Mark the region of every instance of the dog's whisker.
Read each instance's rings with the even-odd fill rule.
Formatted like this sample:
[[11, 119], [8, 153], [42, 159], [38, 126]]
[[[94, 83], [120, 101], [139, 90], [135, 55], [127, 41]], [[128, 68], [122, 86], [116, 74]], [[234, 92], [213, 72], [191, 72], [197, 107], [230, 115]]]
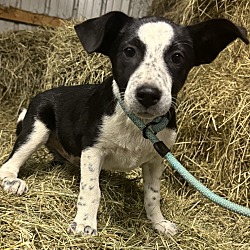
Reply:
[[172, 108], [177, 109], [178, 108], [178, 104], [173, 102], [172, 101], [171, 106]]

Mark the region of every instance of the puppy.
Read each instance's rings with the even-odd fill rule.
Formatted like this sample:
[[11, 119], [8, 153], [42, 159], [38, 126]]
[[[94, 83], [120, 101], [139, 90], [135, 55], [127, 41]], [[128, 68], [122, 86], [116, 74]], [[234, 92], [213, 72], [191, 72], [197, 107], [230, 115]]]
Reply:
[[157, 117], [167, 114], [172, 109], [170, 121], [165, 130], [158, 133], [158, 137], [170, 148], [174, 144], [176, 137], [176, 121], [174, 109], [177, 95], [184, 83], [191, 68], [198, 65], [211, 63], [223, 49], [237, 38], [248, 44], [247, 33], [243, 27], [237, 26], [228, 20], [222, 19], [211, 20], [190, 26], [181, 26], [160, 17], [146, 17], [138, 19], [132, 18], [120, 12], [111, 12], [103, 16], [85, 21], [74, 28], [85, 50], [90, 53], [99, 52], [110, 57], [112, 64], [113, 76], [107, 79], [101, 85], [87, 85], [55, 88], [37, 95], [32, 100], [27, 110], [23, 110], [18, 120], [17, 129], [17, 138], [13, 150], [8, 159], [0, 169], [0, 176], [4, 190], [20, 195], [28, 191], [28, 187], [25, 181], [18, 178], [20, 168], [36, 149], [45, 144], [55, 155], [80, 167], [81, 172], [80, 181], [80, 190], [77, 203], [77, 212], [75, 218], [69, 227], [69, 232], [87, 235], [97, 235], [97, 215], [101, 194], [99, 186], [99, 176], [101, 169], [106, 169], [122, 171], [129, 171], [138, 167], [142, 168], [144, 187], [144, 202], [146, 213], [154, 228], [160, 232], [173, 235], [177, 233], [177, 228], [175, 224], [165, 219], [160, 210], [160, 181], [163, 170], [162, 158], [156, 153], [151, 143], [143, 137], [140, 131], [125, 114], [115, 98], [120, 96], [124, 101], [126, 108], [147, 123]]

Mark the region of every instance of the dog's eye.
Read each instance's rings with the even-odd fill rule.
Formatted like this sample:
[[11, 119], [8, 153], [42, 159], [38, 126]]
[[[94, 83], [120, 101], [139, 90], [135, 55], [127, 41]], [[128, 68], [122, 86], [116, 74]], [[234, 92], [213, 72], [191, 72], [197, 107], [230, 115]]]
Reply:
[[128, 47], [124, 49], [124, 52], [127, 57], [134, 57], [136, 53], [135, 49], [131, 47]]
[[184, 57], [181, 53], [177, 52], [173, 54], [172, 57], [172, 61], [174, 64], [178, 64], [182, 63], [182, 62], [184, 58]]

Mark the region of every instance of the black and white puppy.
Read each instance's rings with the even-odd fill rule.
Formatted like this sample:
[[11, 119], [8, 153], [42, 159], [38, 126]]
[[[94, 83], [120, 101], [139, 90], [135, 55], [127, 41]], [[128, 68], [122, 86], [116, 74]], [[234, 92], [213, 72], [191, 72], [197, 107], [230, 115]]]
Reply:
[[[45, 144], [53, 153], [76, 165], [80, 165], [81, 175], [76, 217], [70, 225], [69, 231], [86, 235], [97, 235], [97, 215], [101, 194], [99, 186], [99, 176], [101, 169], [128, 171], [138, 167], [142, 168], [145, 195], [144, 202], [147, 216], [153, 224], [154, 229], [164, 233], [174, 235], [177, 231], [175, 224], [165, 219], [160, 211], [160, 181], [163, 170], [162, 158], [156, 153], [150, 142], [143, 137], [140, 131], [129, 119], [124, 113], [116, 100], [116, 96], [121, 96], [128, 110], [143, 119], [146, 123], [169, 112], [170, 108], [174, 108], [178, 92], [182, 87], [191, 68], [197, 65], [211, 63], [226, 46], [237, 38], [248, 44], [247, 33], [245, 29], [223, 19], [212, 20], [189, 26], [180, 26], [160, 17], [146, 17], [139, 19], [134, 19], [120, 12], [111, 12], [103, 16], [85, 21], [75, 27], [77, 35], [87, 52], [100, 52], [110, 57], [112, 64], [113, 76], [107, 79], [101, 85], [87, 85], [67, 87], [61, 87], [46, 91], [34, 97], [27, 110], [23, 110], [18, 120], [17, 131], [18, 136], [12, 152], [7, 160], [0, 169], [0, 176], [4, 190], [20, 195], [28, 191], [26, 182], [18, 178], [19, 169], [35, 150]], [[175, 113], [173, 113], [170, 122], [164, 131], [159, 132], [158, 136], [169, 148], [174, 144], [176, 137], [176, 128]]]

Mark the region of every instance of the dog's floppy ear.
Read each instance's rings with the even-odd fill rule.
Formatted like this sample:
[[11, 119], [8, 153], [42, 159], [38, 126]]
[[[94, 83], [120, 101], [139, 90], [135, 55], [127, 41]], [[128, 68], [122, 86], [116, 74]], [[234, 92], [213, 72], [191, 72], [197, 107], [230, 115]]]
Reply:
[[97, 52], [104, 53], [102, 54], [108, 55], [109, 50], [112, 44], [119, 32], [128, 21], [132, 18], [121, 12], [117, 11], [113, 11], [106, 14], [100, 17], [87, 20], [82, 23], [75, 26], [75, 30], [83, 46], [88, 53]]
[[233, 42], [236, 38], [240, 38], [245, 44], [249, 44], [249, 41], [247, 37], [247, 33], [246, 29], [240, 26], [236, 26], [235, 24], [228, 20], [224, 19], [212, 19], [195, 25], [187, 26], [194, 43], [195, 57], [195, 66], [202, 64], [206, 64], [212, 62], [217, 56], [229, 43]]

